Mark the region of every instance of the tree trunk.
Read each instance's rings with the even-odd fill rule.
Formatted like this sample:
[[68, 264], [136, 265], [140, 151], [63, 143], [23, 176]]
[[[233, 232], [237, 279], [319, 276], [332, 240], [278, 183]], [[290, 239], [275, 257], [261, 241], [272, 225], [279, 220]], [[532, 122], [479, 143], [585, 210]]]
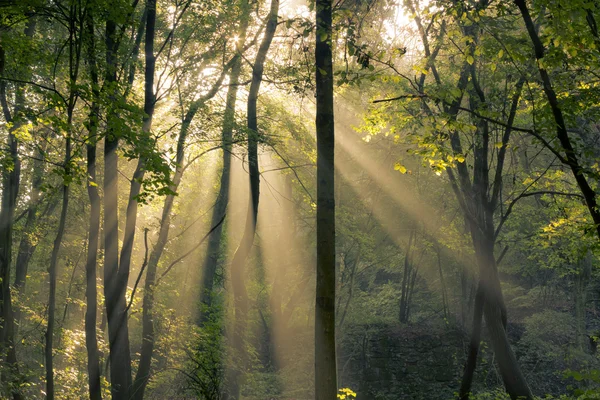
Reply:
[[472, 233], [480, 275], [480, 281], [483, 286], [484, 296], [483, 312], [490, 337], [491, 344], [495, 355], [506, 390], [512, 399], [522, 398], [529, 399], [534, 398], [520, 369], [505, 330], [506, 312], [496, 265], [493, 253], [493, 240], [487, 239]]
[[[108, 325], [111, 392], [113, 400], [130, 400], [129, 394], [131, 383], [131, 360], [127, 324], [125, 292], [127, 281], [121, 282], [123, 275], [119, 274], [118, 227], [118, 159], [116, 151], [119, 142], [116, 124], [117, 115], [114, 109], [109, 109], [107, 113], [107, 131], [104, 148], [104, 240], [105, 246], [104, 269], [104, 287], [107, 323]], [[114, 21], [106, 20], [106, 73], [105, 84], [117, 84], [117, 55], [118, 45], [116, 41], [116, 25]], [[116, 102], [116, 97], [113, 93], [112, 98]]]
[[71, 178], [72, 126], [74, 109], [77, 101], [77, 95], [75, 88], [78, 76], [81, 45], [81, 30], [76, 21], [76, 14], [79, 10], [74, 6], [69, 9], [69, 68], [69, 95], [67, 103], [67, 113], [64, 164], [63, 163], [64, 174], [63, 183], [62, 206], [57, 232], [52, 251], [49, 269], [49, 295], [47, 328], [45, 336], [46, 392], [46, 399], [54, 400], [53, 342], [56, 307], [56, 293], [58, 257], [65, 229], [69, 200], [69, 187]]
[[579, 270], [577, 274], [575, 284], [576, 288], [575, 297], [575, 305], [576, 337], [576, 344], [582, 351], [586, 351], [588, 348], [588, 336], [586, 332], [586, 313], [587, 291], [591, 274], [592, 266], [592, 256], [591, 251], [588, 251], [584, 257], [579, 262]]
[[528, 32], [533, 44], [535, 54], [544, 92], [546, 96], [554, 118], [556, 126], [556, 135], [565, 154], [561, 161], [570, 167], [575, 180], [584, 198], [590, 214], [594, 223], [598, 237], [600, 238], [600, 212], [596, 198], [596, 193], [587, 180], [584, 172], [584, 168], [579, 164], [579, 160], [569, 137], [563, 114], [559, 104], [557, 96], [554, 90], [548, 73], [540, 61], [542, 60], [545, 54], [544, 47], [540, 39], [528, 10], [525, 0], [514, 0], [521, 13]]
[[88, 244], [86, 262], [86, 299], [85, 332], [87, 356], [88, 388], [90, 400], [102, 400], [100, 378], [101, 374], [99, 353], [96, 328], [97, 318], [97, 258], [99, 237], [101, 205], [100, 201], [96, 171], [97, 143], [98, 124], [100, 108], [98, 103], [99, 99], [98, 74], [95, 52], [95, 37], [93, 16], [89, 14], [86, 23], [88, 37], [87, 50], [87, 55], [92, 85], [93, 100], [89, 117], [88, 129], [89, 137], [86, 144], [87, 156], [86, 170], [88, 179], [87, 184], [87, 189], [90, 205]]
[[[215, 226], [225, 213], [228, 205], [231, 168], [232, 135], [235, 122], [235, 105], [237, 100], [238, 84], [242, 66], [242, 53], [246, 38], [249, 19], [249, 9], [247, 0], [243, 0], [241, 8], [240, 25], [236, 47], [237, 54], [230, 75], [230, 82], [227, 93], [221, 137], [222, 141], [222, 171], [217, 199], [211, 219], [211, 226]], [[206, 256], [203, 267], [200, 298], [201, 297], [199, 324], [203, 325], [209, 321], [212, 302], [212, 293], [221, 247], [224, 241], [222, 236], [223, 228], [222, 224], [210, 235], [206, 252]]]
[[[49, 269], [49, 291], [48, 314], [47, 329], [45, 335], [45, 357], [46, 379], [46, 396], [47, 400], [54, 400], [54, 393], [53, 352], [53, 337], [55, 321], [57, 268], [59, 251], [61, 246], [65, 228], [69, 199], [69, 185], [68, 181], [70, 174], [71, 140], [70, 131], [66, 139], [64, 166], [65, 181], [63, 183], [63, 192], [62, 207], [57, 232], [52, 251]], [[71, 122], [73, 109], [69, 108], [68, 126], [71, 127]]]
[[[44, 165], [43, 159], [47, 142], [43, 140], [37, 155], [38, 159], [33, 161], [32, 181], [30, 193], [30, 205], [27, 211], [27, 217], [19, 245], [16, 261], [15, 268], [14, 290], [18, 292], [20, 297], [24, 295], [27, 275], [29, 263], [36, 249], [40, 235], [36, 230], [39, 221], [38, 214], [42, 181], [43, 181]], [[14, 311], [15, 329], [15, 334], [18, 330], [21, 319], [21, 312], [20, 307], [16, 306]]]
[[[160, 224], [158, 239], [152, 250], [148, 262], [144, 289], [142, 325], [142, 345], [139, 366], [133, 384], [133, 393], [134, 399], [143, 399], [144, 391], [150, 377], [150, 371], [155, 339], [154, 334], [153, 309], [154, 303], [154, 293], [156, 281], [157, 267], [167, 242], [171, 223], [171, 216], [175, 195], [169, 193], [165, 198]], [[186, 140], [190, 125], [197, 112], [205, 103], [216, 95], [222, 84], [229, 66], [225, 65], [221, 75], [206, 94], [191, 104], [182, 122], [177, 144], [176, 159], [176, 168], [170, 188], [173, 192], [177, 191], [185, 169], [184, 162]], [[148, 21], [156, 17], [148, 11]], [[220, 226], [222, 220], [215, 222], [217, 230]]]
[[[10, 272], [12, 260], [12, 247], [13, 223], [20, 182], [20, 162], [18, 152], [18, 141], [14, 133], [17, 126], [8, 132], [8, 151], [14, 167], [10, 170], [6, 168], [2, 170], [2, 192], [0, 214], [0, 316], [0, 351], [6, 354], [6, 362], [14, 375], [11, 380], [17, 381], [18, 371], [14, 338], [15, 331], [10, 286]], [[0, 101], [6, 123], [14, 122], [6, 97], [6, 81], [0, 79]], [[0, 45], [0, 75], [4, 75], [5, 57], [4, 49]], [[19, 101], [14, 109], [15, 117], [19, 118]], [[13, 389], [13, 398], [20, 399], [20, 394]], [[17, 99], [24, 97], [18, 94]]]
[[481, 339], [481, 333], [483, 312], [484, 296], [483, 286], [481, 281], [478, 286], [474, 304], [472, 332], [469, 346], [469, 350], [463, 375], [459, 392], [459, 400], [468, 400], [471, 390], [473, 378], [476, 367], [479, 347]]
[[333, 82], [332, 53], [332, 2], [328, 0], [316, 0], [316, 47], [315, 51], [316, 69], [316, 121], [317, 143], [317, 239], [316, 292], [315, 315], [315, 400], [328, 400], [335, 399], [337, 395], [337, 378], [335, 332], [335, 293], [336, 289], [335, 266], [335, 216], [334, 161], [335, 136], [334, 131]]
[[245, 264], [251, 252], [254, 240], [258, 212], [259, 198], [260, 175], [258, 167], [258, 146], [259, 136], [257, 118], [257, 105], [258, 95], [263, 76], [264, 64], [277, 27], [277, 23], [279, 7], [279, 0], [271, 0], [270, 9], [263, 39], [258, 50], [252, 73], [252, 79], [247, 103], [248, 153], [248, 158], [250, 189], [249, 203], [244, 232], [240, 244], [236, 250], [232, 260], [230, 276], [234, 300], [234, 326], [232, 334], [232, 345], [234, 353], [238, 359], [232, 369], [228, 372], [229, 396], [235, 399], [239, 398], [240, 390], [240, 377], [246, 367], [245, 334], [248, 309], [248, 299], [245, 284]]
[[411, 254], [415, 232], [415, 230], [411, 229], [409, 240], [405, 255], [404, 262], [404, 266], [403, 277], [401, 285], [401, 293], [400, 306], [399, 321], [402, 323], [408, 323], [408, 296], [410, 283], [411, 271]]
[[[43, 139], [36, 157], [40, 158], [33, 161], [32, 180], [30, 194], [30, 205], [27, 211], [27, 216], [16, 260], [14, 287], [19, 293], [24, 293], [29, 262], [37, 246], [39, 235], [35, 233], [36, 224], [38, 221], [37, 213], [39, 209], [40, 202], [41, 186], [43, 182], [44, 167], [44, 163], [43, 159], [46, 149], [47, 142]], [[20, 318], [20, 313], [18, 309], [15, 312], [15, 320], [18, 325]]]

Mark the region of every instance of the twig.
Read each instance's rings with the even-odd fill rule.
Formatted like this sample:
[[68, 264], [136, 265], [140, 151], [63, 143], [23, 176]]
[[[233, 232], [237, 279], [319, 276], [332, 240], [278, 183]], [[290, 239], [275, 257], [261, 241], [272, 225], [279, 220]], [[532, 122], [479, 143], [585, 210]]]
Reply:
[[205, 240], [209, 237], [211, 233], [219, 227], [223, 222], [226, 216], [226, 212], [217, 224], [210, 229], [208, 233], [206, 233], [202, 239], [186, 253], [172, 262], [156, 281], [157, 286], [160, 281], [175, 265], [181, 261], [195, 250], [201, 245], [203, 244]]

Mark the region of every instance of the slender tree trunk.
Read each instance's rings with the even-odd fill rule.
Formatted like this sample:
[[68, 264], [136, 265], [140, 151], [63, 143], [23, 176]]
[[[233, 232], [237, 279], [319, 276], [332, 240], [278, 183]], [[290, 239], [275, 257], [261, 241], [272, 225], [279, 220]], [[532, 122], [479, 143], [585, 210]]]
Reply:
[[[56, 286], [58, 257], [65, 229], [69, 198], [69, 185], [68, 180], [70, 175], [71, 139], [69, 132], [66, 140], [64, 165], [65, 181], [63, 184], [63, 192], [62, 207], [57, 232], [52, 251], [49, 269], [49, 293], [47, 329], [45, 335], [45, 356], [46, 378], [46, 399], [50, 400], [54, 399], [53, 347], [53, 338], [55, 321], [56, 301]], [[68, 125], [71, 126], [72, 112], [72, 108], [69, 109]]]
[[335, 329], [335, 257], [335, 210], [334, 169], [334, 150], [335, 146], [333, 92], [332, 43], [332, 2], [328, 0], [316, 0], [316, 47], [315, 51], [316, 69], [316, 116], [317, 150], [317, 244], [315, 328], [315, 399], [320, 400], [335, 399], [337, 394], [337, 379]]
[[437, 255], [438, 267], [440, 278], [440, 282], [442, 294], [443, 309], [444, 313], [444, 319], [448, 319], [449, 307], [446, 288], [444, 275], [443, 272], [441, 260], [441, 253], [440, 244], [436, 242], [436, 251]]
[[579, 270], [577, 275], [575, 284], [576, 288], [575, 299], [575, 306], [576, 338], [576, 345], [583, 351], [587, 351], [588, 340], [588, 336], [586, 333], [586, 313], [587, 291], [591, 274], [592, 266], [592, 256], [591, 251], [588, 251], [586, 255], [579, 261]]
[[[10, 287], [10, 272], [12, 260], [12, 249], [13, 223], [20, 182], [20, 161], [18, 151], [18, 141], [14, 133], [16, 127], [9, 131], [7, 145], [9, 154], [13, 164], [13, 169], [2, 169], [2, 192], [0, 214], [0, 316], [0, 351], [6, 354], [6, 362], [14, 375], [11, 380], [18, 381], [18, 368], [14, 338], [15, 330]], [[0, 101], [6, 123], [14, 121], [9, 108], [6, 95], [6, 81], [0, 79]], [[4, 50], [0, 45], [0, 75], [4, 75], [5, 57]], [[14, 111], [15, 118], [19, 118], [20, 107], [18, 101]], [[21, 399], [19, 392], [11, 389], [14, 399]], [[17, 99], [23, 99], [22, 94], [17, 93]]]
[[258, 148], [259, 134], [258, 129], [257, 106], [258, 95], [263, 76], [264, 64], [276, 30], [279, 7], [279, 0], [271, 0], [270, 8], [264, 36], [259, 47], [252, 72], [252, 79], [247, 103], [248, 153], [250, 192], [248, 211], [243, 235], [240, 244], [236, 250], [232, 259], [230, 275], [234, 300], [234, 326], [232, 334], [232, 346], [238, 360], [234, 368], [229, 371], [229, 397], [236, 399], [240, 397], [240, 377], [246, 367], [245, 334], [248, 309], [248, 298], [245, 283], [245, 265], [250, 254], [254, 241], [258, 213], [259, 197], [260, 175], [258, 167]]
[[399, 321], [402, 323], [408, 323], [408, 306], [409, 290], [411, 273], [412, 269], [411, 254], [415, 232], [415, 230], [411, 229], [409, 240], [405, 255], [404, 261], [404, 265], [403, 278], [401, 286], [400, 312], [399, 317]]
[[[71, 177], [72, 127], [73, 115], [77, 99], [75, 88], [78, 76], [81, 46], [81, 26], [77, 25], [76, 15], [80, 10], [73, 4], [69, 10], [69, 96], [67, 104], [67, 127], [64, 162], [63, 166], [64, 172], [62, 207], [57, 232], [52, 251], [49, 269], [49, 294], [47, 330], [45, 336], [46, 394], [47, 400], [54, 400], [54, 386], [53, 353], [53, 342], [56, 307], [56, 286], [59, 252], [61, 247], [65, 229], [69, 200], [69, 188]], [[82, 24], [83, 20], [78, 22]]]
[[459, 400], [468, 400], [471, 390], [474, 373], [476, 368], [479, 346], [481, 339], [481, 333], [483, 312], [484, 296], [483, 286], [480, 281], [478, 286], [474, 304], [472, 331], [469, 347], [469, 350], [459, 392]]
[[493, 240], [474, 235], [475, 251], [480, 273], [480, 280], [484, 290], [483, 312], [494, 352], [506, 390], [512, 399], [522, 398], [529, 399], [533, 398], [531, 391], [519, 367], [514, 353], [509, 342], [505, 328], [506, 322], [506, 312], [496, 265], [493, 253]]
[[521, 13], [528, 32], [533, 44], [535, 54], [544, 92], [548, 100], [556, 125], [556, 135], [566, 156], [561, 160], [569, 166], [584, 198], [590, 214], [594, 223], [598, 237], [600, 238], [600, 212], [596, 198], [596, 193], [587, 180], [584, 171], [583, 167], [579, 164], [579, 160], [569, 137], [565, 120], [561, 109], [549, 75], [541, 62], [545, 54], [545, 50], [537, 32], [536, 27], [532, 19], [526, 4], [525, 0], [514, 0]]
[[[142, 326], [142, 346], [140, 354], [140, 361], [133, 385], [133, 393], [134, 399], [143, 399], [144, 392], [152, 371], [150, 371], [155, 339], [154, 334], [153, 309], [154, 303], [154, 295], [158, 262], [162, 255], [168, 239], [172, 211], [175, 195], [170, 194], [165, 197], [157, 242], [154, 246], [148, 261], [145, 284], [144, 288]], [[221, 75], [206, 94], [191, 104], [182, 122], [177, 144], [176, 159], [176, 168], [170, 188], [173, 192], [177, 191], [182, 178], [185, 167], [184, 165], [185, 147], [188, 132], [192, 121], [198, 110], [218, 93], [230, 65], [225, 65]], [[156, 17], [148, 10], [148, 22]], [[217, 221], [218, 225], [217, 230], [221, 221]]]
[[[122, 282], [123, 276], [119, 274], [118, 225], [118, 159], [116, 151], [119, 143], [117, 125], [116, 121], [118, 117], [111, 103], [107, 112], [108, 128], [105, 140], [104, 149], [104, 239], [105, 246], [104, 267], [104, 287], [107, 323], [108, 325], [111, 392], [113, 400], [130, 400], [129, 392], [131, 385], [131, 360], [127, 324], [125, 290], [128, 281]], [[117, 79], [117, 55], [118, 45], [116, 41], [116, 22], [107, 19], [106, 26], [106, 70], [105, 85], [116, 85]], [[110, 96], [116, 103], [116, 94], [111, 92]]]
[[92, 86], [93, 100], [89, 117], [88, 127], [89, 137], [86, 144], [87, 158], [86, 170], [88, 179], [87, 184], [87, 190], [90, 203], [88, 242], [86, 261], [86, 299], [85, 332], [87, 356], [88, 388], [90, 400], [102, 400], [100, 378], [101, 374], [99, 353], [96, 328], [97, 318], [97, 258], [99, 238], [101, 206], [101, 201], [99, 196], [96, 169], [98, 124], [100, 111], [99, 100], [98, 72], [95, 51], [95, 37], [93, 16], [89, 14], [86, 23], [88, 37], [87, 48], [87, 56]]
[[96, 283], [97, 277], [96, 273], [100, 218], [100, 198], [98, 192], [96, 178], [96, 152], [97, 146], [94, 138], [92, 138], [93, 144], [87, 144], [87, 169], [88, 181], [87, 188], [90, 205], [88, 247], [86, 265], [86, 306], [85, 321], [86, 347], [88, 359], [88, 374], [89, 394], [91, 400], [101, 400], [100, 370], [99, 355], [96, 330], [97, 316], [97, 288]]
[[[27, 211], [27, 217], [19, 245], [16, 261], [15, 268], [14, 290], [18, 292], [20, 297], [24, 295], [27, 275], [29, 263], [37, 247], [38, 241], [41, 235], [37, 230], [39, 221], [38, 214], [42, 181], [43, 181], [44, 165], [43, 159], [46, 146], [46, 141], [42, 141], [37, 156], [40, 159], [33, 160], [32, 180], [30, 194], [30, 206]], [[15, 325], [15, 334], [19, 327], [21, 318], [21, 311], [19, 307], [15, 307], [14, 313]]]
[[[228, 205], [231, 168], [231, 158], [233, 131], [235, 123], [235, 106], [237, 99], [239, 77], [242, 69], [242, 53], [246, 38], [249, 19], [249, 8], [247, 0], [243, 0], [241, 5], [240, 26], [236, 48], [237, 53], [230, 75], [230, 83], [226, 97], [226, 104], [223, 119], [223, 124], [221, 136], [222, 140], [222, 171], [217, 199], [211, 219], [211, 226], [215, 226], [225, 213]], [[223, 240], [223, 223], [209, 237], [205, 259], [202, 271], [201, 294], [201, 306], [199, 320], [200, 326], [209, 321], [212, 302], [212, 294], [215, 276]]]
[[[36, 224], [39, 220], [37, 215], [40, 203], [41, 186], [43, 182], [44, 166], [43, 158], [46, 150], [47, 141], [43, 140], [36, 156], [40, 159], [34, 159], [33, 164], [31, 188], [29, 196], [31, 204], [27, 211], [27, 218], [25, 223], [23, 235], [20, 241], [19, 248], [16, 260], [14, 285], [14, 289], [19, 291], [19, 293], [23, 293], [25, 289], [26, 279], [29, 262], [37, 246], [39, 234], [36, 234]], [[18, 325], [19, 320], [18, 310], [15, 310], [15, 319]]]

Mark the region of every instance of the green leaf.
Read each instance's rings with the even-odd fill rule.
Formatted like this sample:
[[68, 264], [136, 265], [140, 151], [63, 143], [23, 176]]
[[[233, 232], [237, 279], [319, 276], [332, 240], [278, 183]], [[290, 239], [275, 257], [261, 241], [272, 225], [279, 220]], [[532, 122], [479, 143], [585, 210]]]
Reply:
[[474, 57], [472, 55], [468, 55], [466, 58], [466, 61], [471, 65], [473, 65], [474, 61]]

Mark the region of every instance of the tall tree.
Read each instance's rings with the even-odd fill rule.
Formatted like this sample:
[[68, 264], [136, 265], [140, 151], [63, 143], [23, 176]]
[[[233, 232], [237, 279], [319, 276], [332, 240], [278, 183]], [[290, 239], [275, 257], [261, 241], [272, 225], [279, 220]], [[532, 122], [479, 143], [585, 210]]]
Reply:
[[[564, 113], [559, 102], [558, 97], [554, 88], [549, 74], [544, 65], [544, 58], [546, 51], [537, 31], [536, 26], [531, 16], [525, 0], [513, 0], [519, 9], [529, 36], [533, 45], [534, 54], [542, 83], [542, 87], [552, 113], [556, 128], [556, 136], [564, 154], [564, 157], [554, 152], [563, 163], [569, 167], [576, 182], [584, 198], [598, 236], [600, 239], [600, 209], [597, 202], [596, 193], [588, 181], [585, 170], [582, 166], [567, 129]], [[588, 8], [587, 19], [591, 27], [596, 41], [599, 41], [592, 8]]]
[[[226, 213], [229, 196], [229, 191], [231, 171], [231, 158], [233, 135], [233, 129], [235, 125], [235, 112], [240, 76], [242, 69], [242, 57], [248, 29], [250, 8], [247, 0], [241, 0], [240, 9], [238, 39], [236, 43], [236, 50], [237, 54], [229, 75], [229, 86], [227, 91], [221, 136], [222, 144], [222, 167], [219, 185], [219, 191], [211, 219], [211, 226], [215, 226]], [[221, 224], [210, 234], [202, 271], [200, 315], [200, 324], [206, 323], [209, 319], [214, 281], [221, 247], [223, 242], [223, 224]]]
[[89, 136], [86, 142], [86, 155], [87, 189], [90, 205], [88, 241], [86, 263], [86, 303], [85, 324], [86, 346], [88, 361], [87, 365], [89, 393], [90, 400], [102, 400], [100, 379], [101, 375], [98, 344], [96, 331], [97, 317], [97, 263], [101, 207], [101, 201], [98, 191], [96, 168], [98, 133], [98, 124], [100, 116], [100, 102], [99, 74], [96, 59], [94, 16], [91, 10], [86, 17], [86, 38], [87, 60], [92, 88], [92, 101], [87, 129]]
[[[12, 125], [8, 131], [7, 146], [7, 162], [2, 169], [2, 190], [0, 208], [0, 354], [6, 357], [6, 363], [12, 375], [7, 381], [17, 383], [19, 374], [14, 337], [15, 333], [15, 317], [12, 303], [10, 283], [10, 276], [12, 261], [12, 245], [14, 225], [14, 219], [21, 177], [21, 162], [19, 154], [19, 140], [17, 136], [19, 130], [25, 123], [25, 86], [22, 82], [14, 84], [15, 91], [13, 109], [11, 110], [7, 94], [6, 65], [6, 54], [4, 48], [0, 42], [0, 103], [5, 123]], [[31, 38], [35, 30], [36, 22], [30, 15], [25, 30], [26, 37]], [[20, 399], [21, 395], [15, 385], [10, 390], [14, 399]]]
[[[12, 305], [10, 286], [10, 274], [12, 259], [12, 249], [13, 223], [19, 187], [20, 175], [20, 161], [18, 151], [18, 141], [15, 134], [16, 126], [10, 130], [8, 136], [8, 146], [11, 165], [2, 169], [2, 193], [0, 213], [0, 276], [1, 280], [0, 301], [1, 312], [0, 329], [0, 349], [6, 356], [6, 362], [14, 374], [18, 373], [18, 369], [14, 339], [14, 315]], [[4, 120], [14, 124], [13, 115], [18, 115], [19, 109], [10, 110], [7, 99], [6, 90], [6, 80], [0, 80], [0, 100], [4, 116]], [[0, 46], [0, 75], [4, 76], [5, 66], [5, 50]], [[15, 398], [21, 398], [17, 391], [12, 393]]]
[[117, 25], [114, 19], [109, 17], [106, 22], [105, 34], [106, 60], [104, 85], [107, 91], [109, 102], [106, 113], [107, 128], [104, 145], [104, 289], [107, 323], [108, 321], [110, 377], [112, 398], [116, 400], [130, 400], [129, 392], [131, 385], [131, 359], [127, 323], [125, 291], [127, 283], [128, 273], [124, 274], [119, 270], [118, 195], [118, 159], [117, 150], [119, 143], [119, 135], [118, 116], [116, 106], [118, 96], [117, 63], [117, 56], [119, 45], [117, 34]]
[[316, 72], [316, 123], [317, 145], [317, 244], [315, 323], [315, 399], [322, 400], [336, 398], [337, 392], [336, 348], [335, 337], [335, 231], [334, 151], [335, 147], [333, 90], [332, 29], [332, 0], [316, 0], [316, 46], [315, 50]]
[[46, 392], [47, 399], [51, 400], [55, 397], [53, 359], [53, 344], [56, 303], [56, 293], [58, 260], [66, 225], [70, 191], [69, 192], [72, 170], [72, 156], [73, 116], [78, 97], [76, 86], [79, 73], [81, 51], [82, 47], [82, 26], [84, 22], [81, 17], [86, 11], [81, 9], [76, 3], [70, 3], [68, 9], [67, 23], [68, 27], [68, 81], [69, 93], [66, 103], [67, 119], [65, 125], [66, 134], [63, 166], [62, 203], [58, 227], [53, 245], [49, 268], [49, 295], [47, 328], [45, 336]]
[[231, 263], [230, 276], [234, 301], [234, 325], [232, 335], [232, 346], [234, 352], [239, 359], [229, 375], [229, 395], [235, 399], [239, 398], [240, 392], [240, 378], [246, 363], [245, 339], [246, 323], [248, 308], [248, 297], [245, 282], [245, 265], [251, 252], [255, 236], [258, 213], [260, 182], [260, 176], [258, 162], [258, 146], [260, 135], [258, 128], [257, 106], [259, 90], [263, 79], [264, 66], [277, 26], [279, 6], [279, 0], [271, 0], [264, 36], [259, 47], [252, 71], [252, 76], [247, 103], [247, 134], [248, 164], [250, 188], [249, 202], [244, 231], [240, 243], [235, 252]]
[[135, 399], [143, 399], [144, 392], [151, 373], [150, 369], [155, 340], [153, 313], [156, 284], [156, 277], [158, 264], [167, 243], [171, 222], [172, 210], [176, 192], [182, 179], [185, 168], [184, 161], [187, 136], [194, 116], [204, 104], [215, 96], [220, 89], [229, 66], [224, 64], [222, 72], [209, 91], [191, 104], [182, 122], [176, 148], [176, 166], [170, 186], [172, 193], [167, 194], [164, 201], [157, 240], [149, 257], [144, 288], [142, 326], [142, 345], [139, 365], [133, 385], [133, 395]]

